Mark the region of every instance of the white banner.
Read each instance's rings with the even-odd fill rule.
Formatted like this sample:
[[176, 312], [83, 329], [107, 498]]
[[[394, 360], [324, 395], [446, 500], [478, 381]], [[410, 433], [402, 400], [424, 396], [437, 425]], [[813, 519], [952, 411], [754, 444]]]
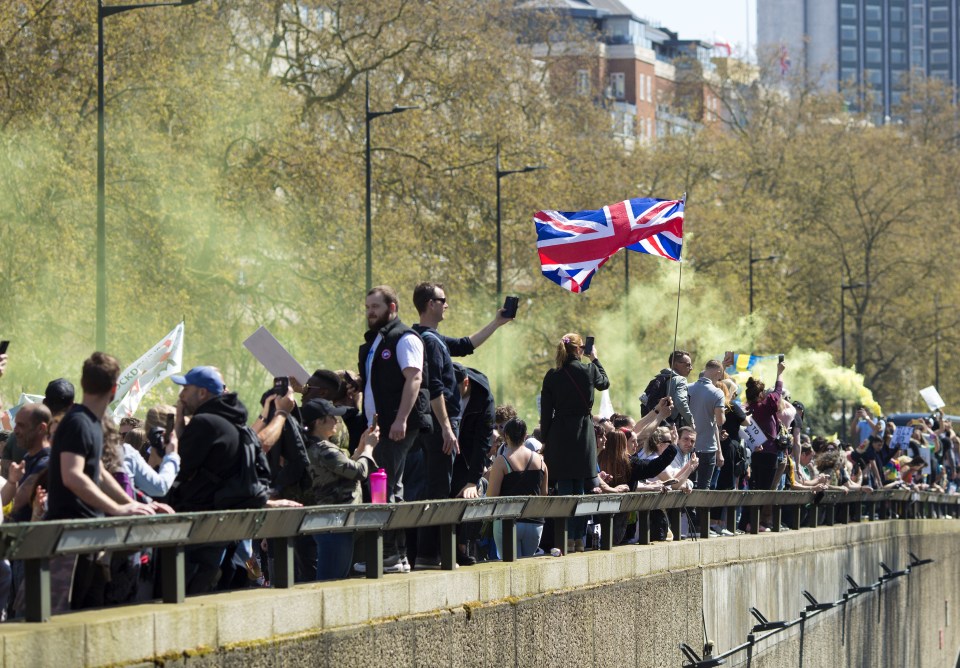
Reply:
[[920, 390], [919, 392], [931, 411], [936, 411], [937, 409], [945, 407], [945, 403], [939, 394], [935, 386], [930, 386]]
[[897, 426], [890, 444], [893, 447], [897, 447], [905, 450], [909, 445], [910, 440], [913, 432], [913, 427], [909, 426]]
[[184, 324], [182, 321], [169, 333], [122, 373], [118, 382], [118, 387], [112, 414], [117, 420], [134, 414], [147, 391], [160, 381], [181, 370], [184, 339]]
[[744, 424], [741, 428], [740, 433], [741, 441], [750, 451], [754, 451], [765, 443], [767, 439], [756, 423], [752, 422], [751, 424]]
[[600, 396], [599, 409], [597, 415], [602, 418], [608, 418], [616, 412], [613, 407], [609, 392], [609, 390], [603, 390], [599, 392]]
[[254, 356], [275, 378], [282, 377], [293, 377], [302, 384], [306, 384], [310, 375], [304, 368], [269, 331], [266, 327], [261, 326], [242, 343]]

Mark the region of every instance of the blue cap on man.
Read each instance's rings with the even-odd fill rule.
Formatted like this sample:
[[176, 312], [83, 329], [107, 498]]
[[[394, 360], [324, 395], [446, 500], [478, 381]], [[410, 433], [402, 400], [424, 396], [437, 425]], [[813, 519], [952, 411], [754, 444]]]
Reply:
[[170, 377], [173, 383], [180, 385], [192, 385], [202, 388], [215, 395], [221, 395], [225, 388], [222, 378], [218, 370], [211, 366], [199, 366], [191, 369], [184, 375], [174, 375]]

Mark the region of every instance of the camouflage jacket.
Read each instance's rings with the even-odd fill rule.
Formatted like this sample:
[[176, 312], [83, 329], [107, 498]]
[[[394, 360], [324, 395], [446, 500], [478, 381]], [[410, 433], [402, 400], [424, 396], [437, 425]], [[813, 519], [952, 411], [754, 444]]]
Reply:
[[372, 458], [362, 456], [356, 461], [333, 443], [310, 435], [307, 442], [307, 451], [312, 479], [311, 489], [306, 492], [306, 503], [318, 505], [337, 504], [359, 504], [362, 498], [360, 482], [378, 467]]

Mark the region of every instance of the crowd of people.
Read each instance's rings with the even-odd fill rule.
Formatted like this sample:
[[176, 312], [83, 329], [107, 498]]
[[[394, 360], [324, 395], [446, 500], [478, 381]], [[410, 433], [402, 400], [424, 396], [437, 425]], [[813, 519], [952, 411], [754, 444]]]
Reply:
[[[695, 381], [691, 354], [677, 349], [646, 387], [638, 415], [596, 416], [595, 392], [611, 386], [593, 340], [570, 331], [557, 339], [554, 367], [546, 371], [540, 395], [539, 425], [532, 429], [512, 405], [498, 405], [486, 375], [453, 359], [468, 356], [516, 316], [501, 309], [488, 324], [470, 336], [455, 338], [438, 332], [450, 306], [442, 284], [421, 283], [412, 292], [418, 322], [409, 327], [401, 320], [398, 294], [388, 286], [374, 287], [365, 298], [367, 329], [355, 370], [316, 370], [305, 383], [281, 378], [262, 395], [255, 420], [215, 367], [200, 365], [170, 379], [181, 387], [177, 404], [151, 406], [141, 418], [113, 420], [109, 411], [122, 367], [114, 357], [98, 351], [82, 363], [79, 401], [73, 385], [62, 377], [49, 382], [42, 402], [19, 406], [12, 431], [3, 431], [0, 495], [7, 523], [231, 509], [529, 495], [752, 489], [849, 490], [899, 487], [956, 491], [959, 438], [942, 413], [915, 423], [908, 446], [896, 446], [894, 425], [859, 408], [848, 440], [810, 436], [803, 404], [789, 401], [783, 382], [787, 364], [781, 358], [772, 388], [753, 376], [741, 388], [719, 359], [706, 360]], [[157, 555], [147, 550], [56, 557], [50, 562], [54, 612], [149, 600], [156, 596]], [[267, 544], [248, 541], [191, 546], [185, 553], [188, 594], [269, 584], [271, 560]], [[299, 536], [294, 547], [296, 581], [337, 579], [367, 572], [351, 532]], [[518, 556], [585, 551], [595, 545], [600, 526], [580, 515], [568, 519], [565, 544], [542, 519], [525, 518], [516, 525]], [[390, 574], [440, 566], [440, 537], [437, 527], [385, 532], [382, 568]], [[464, 568], [503, 553], [502, 525], [472, 522], [456, 527], [456, 563]], [[729, 529], [769, 531], [769, 508], [751, 528], [745, 516], [729, 523], [722, 512], [686, 516], [680, 531], [696, 535], [705, 522], [716, 536], [732, 535]], [[0, 562], [0, 617], [23, 615], [22, 563]], [[624, 512], [614, 517], [612, 543], [625, 544], [639, 540], [638, 517]], [[673, 539], [665, 514], [654, 512], [650, 528], [653, 540]], [[0, 376], [8, 361], [0, 354]]]

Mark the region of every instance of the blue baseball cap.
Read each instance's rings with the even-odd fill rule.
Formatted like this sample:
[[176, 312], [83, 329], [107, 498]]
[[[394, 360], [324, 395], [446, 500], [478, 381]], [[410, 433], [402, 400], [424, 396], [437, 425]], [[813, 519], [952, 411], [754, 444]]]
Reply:
[[192, 385], [205, 389], [213, 394], [218, 395], [223, 393], [225, 386], [220, 374], [214, 367], [208, 366], [193, 367], [184, 375], [174, 375], [170, 377], [173, 383], [180, 385]]

